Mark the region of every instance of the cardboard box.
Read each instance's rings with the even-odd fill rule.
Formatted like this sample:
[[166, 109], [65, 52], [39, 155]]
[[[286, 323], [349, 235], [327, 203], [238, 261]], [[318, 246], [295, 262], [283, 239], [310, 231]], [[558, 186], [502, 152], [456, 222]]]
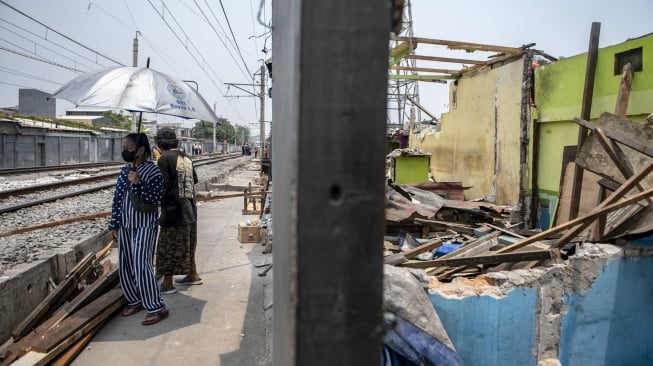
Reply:
[[261, 229], [259, 225], [253, 226], [249, 226], [243, 222], [239, 222], [238, 225], [238, 238], [241, 243], [260, 243], [260, 231]]

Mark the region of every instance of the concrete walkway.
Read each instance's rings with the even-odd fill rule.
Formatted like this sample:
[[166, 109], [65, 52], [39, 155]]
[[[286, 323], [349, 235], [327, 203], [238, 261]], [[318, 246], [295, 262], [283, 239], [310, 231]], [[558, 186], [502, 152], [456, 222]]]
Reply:
[[[257, 275], [262, 269], [253, 266], [271, 262], [271, 254], [263, 254], [263, 247], [259, 244], [241, 244], [237, 238], [237, 222], [259, 217], [242, 215], [243, 198], [231, 198], [218, 201], [201, 202], [199, 208], [198, 239], [197, 259], [199, 271], [204, 284], [192, 286], [178, 286], [178, 293], [163, 296], [171, 315], [159, 323], [148, 326], [141, 325], [145, 311], [126, 318], [117, 313], [96, 335], [92, 341], [76, 359], [72, 365], [155, 365], [159, 366], [174, 365], [239, 365], [254, 366], [271, 364], [270, 317], [265, 315], [264, 302], [271, 307], [271, 270], [265, 278]], [[251, 178], [258, 175], [258, 170], [236, 170], [230, 180], [232, 185], [247, 185]], [[115, 249], [112, 260], [118, 261]], [[238, 192], [218, 192], [224, 194]]]

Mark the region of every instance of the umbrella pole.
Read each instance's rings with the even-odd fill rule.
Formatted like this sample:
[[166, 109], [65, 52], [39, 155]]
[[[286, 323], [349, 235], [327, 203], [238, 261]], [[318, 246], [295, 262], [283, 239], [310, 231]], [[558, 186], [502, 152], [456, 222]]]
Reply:
[[[139, 147], [140, 149], [140, 144], [139, 144], [141, 128], [142, 117], [143, 111], [139, 112], [139, 116], [137, 126], [136, 146], [136, 152], [138, 152]], [[132, 162], [132, 170], [135, 171], [136, 171], [136, 161]]]

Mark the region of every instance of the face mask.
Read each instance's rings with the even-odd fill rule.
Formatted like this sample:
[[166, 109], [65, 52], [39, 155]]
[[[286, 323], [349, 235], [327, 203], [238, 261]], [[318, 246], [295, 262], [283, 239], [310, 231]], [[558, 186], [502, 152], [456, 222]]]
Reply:
[[135, 159], [135, 151], [122, 150], [122, 156], [125, 162], [133, 162]]

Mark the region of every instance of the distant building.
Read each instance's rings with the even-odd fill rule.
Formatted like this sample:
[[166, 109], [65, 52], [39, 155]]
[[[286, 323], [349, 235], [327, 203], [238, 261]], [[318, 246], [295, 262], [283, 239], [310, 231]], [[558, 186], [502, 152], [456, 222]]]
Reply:
[[49, 99], [51, 94], [35, 89], [19, 89], [19, 114], [26, 116], [55, 117], [56, 115], [56, 99]]
[[103, 113], [110, 111], [110, 109], [77, 108], [76, 108], [72, 109], [68, 109], [65, 116], [58, 117], [61, 119], [72, 121], [85, 124], [92, 126], [110, 127], [114, 127], [115, 125], [114, 121], [109, 118], [104, 116]]

